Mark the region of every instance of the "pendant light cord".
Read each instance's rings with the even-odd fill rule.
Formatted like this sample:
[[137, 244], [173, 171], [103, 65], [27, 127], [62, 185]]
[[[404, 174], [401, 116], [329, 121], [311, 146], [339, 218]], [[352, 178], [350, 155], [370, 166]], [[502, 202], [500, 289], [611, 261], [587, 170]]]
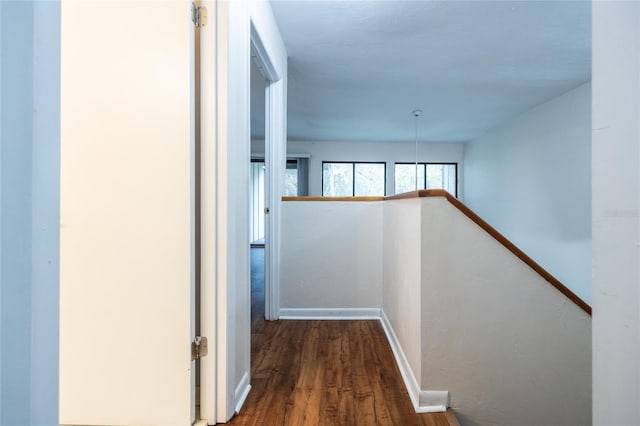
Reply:
[[415, 190], [418, 191], [418, 136], [418, 120], [421, 116], [423, 111], [419, 110], [415, 110], [411, 113], [414, 115], [415, 119]]

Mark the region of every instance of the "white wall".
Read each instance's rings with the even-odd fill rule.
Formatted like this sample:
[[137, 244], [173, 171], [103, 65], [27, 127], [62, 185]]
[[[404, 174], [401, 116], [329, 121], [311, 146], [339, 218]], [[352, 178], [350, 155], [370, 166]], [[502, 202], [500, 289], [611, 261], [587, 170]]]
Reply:
[[3, 38], [2, 33], [2, 12], [3, 8], [1, 3], [0, 5], [0, 424], [2, 424], [3, 400], [3, 395], [2, 376], [3, 366], [2, 355], [3, 351], [2, 312], [2, 301], [3, 275], [1, 271], [3, 270], [2, 242], [4, 241], [2, 237], [3, 233], [3, 220], [2, 222], [3, 214], [4, 196], [2, 171], [3, 167], [2, 143], [3, 137], [2, 129], [3, 127], [4, 115], [2, 114], [3, 108], [2, 95], [3, 91], [2, 88], [3, 84], [2, 73], [3, 68], [1, 64], [4, 63], [3, 56], [4, 47], [2, 42]]
[[[235, 328], [234, 357], [230, 358], [235, 363], [232, 381], [234, 393], [232, 398], [234, 407], [245, 390], [242, 387], [243, 378], [250, 373], [250, 273], [249, 216], [250, 166], [250, 107], [249, 101], [250, 93], [250, 14], [248, 1], [232, 1], [228, 3], [229, 17], [228, 50], [234, 53], [228, 56], [227, 72], [229, 77], [228, 108], [228, 139], [226, 143], [228, 167], [225, 182], [227, 187], [225, 193], [226, 198], [228, 234], [227, 247], [228, 253], [227, 257], [228, 279], [226, 284], [230, 295], [228, 308], [234, 319], [231, 325]], [[238, 143], [234, 141], [247, 141], [247, 143]]]
[[36, 2], [34, 4], [34, 104], [33, 149], [32, 285], [31, 362], [31, 400], [30, 405], [32, 425], [49, 425], [58, 421], [58, 394], [59, 288], [59, 220], [60, 132], [60, 5], [58, 1]]
[[382, 301], [382, 234], [379, 230], [382, 223], [383, 202], [339, 202], [320, 201], [316, 202], [283, 202], [282, 264], [281, 277], [281, 309], [285, 312], [290, 309], [331, 308], [381, 308]]
[[[322, 161], [353, 161], [374, 162], [383, 161], [387, 163], [386, 184], [386, 195], [394, 194], [394, 162], [415, 162], [415, 146], [414, 142], [398, 143], [326, 141], [313, 142], [288, 141], [287, 148], [287, 153], [303, 153], [310, 154], [309, 165], [309, 196], [322, 196]], [[430, 143], [420, 142], [418, 150], [418, 162], [451, 162], [458, 163], [458, 196], [462, 200], [463, 192], [463, 144], [455, 143]], [[264, 141], [252, 141], [252, 152], [259, 153], [264, 152]]]
[[259, 59], [267, 81], [265, 93], [265, 136], [266, 142], [265, 163], [267, 167], [266, 178], [266, 207], [270, 210], [265, 219], [265, 318], [270, 319], [277, 319], [279, 308], [280, 260], [281, 210], [281, 197], [284, 192], [284, 180], [286, 161], [288, 62], [286, 50], [268, 0], [251, 1], [251, 19], [252, 51]]
[[591, 425], [591, 317], [442, 197], [421, 198], [422, 214], [421, 300], [422, 324], [422, 389], [449, 389], [451, 397], [450, 405], [463, 425], [505, 425]]
[[[209, 421], [223, 422], [229, 419], [241, 405], [249, 390], [250, 360], [250, 265], [249, 260], [250, 120], [250, 69], [251, 23], [259, 36], [279, 79], [269, 86], [286, 100], [287, 55], [268, 1], [260, 0], [207, 2], [210, 12], [215, 11], [217, 21], [214, 26], [203, 29], [209, 48], [204, 50], [206, 66], [216, 77], [216, 81], [205, 83], [207, 96], [205, 109], [203, 138], [207, 138], [207, 155], [203, 169], [207, 179], [203, 184], [203, 201], [205, 205], [203, 224], [210, 232], [203, 237], [203, 256], [210, 261], [202, 272], [208, 283], [210, 300], [216, 299], [217, 306], [208, 306], [207, 331], [217, 339], [218, 355], [215, 366], [212, 360], [206, 361], [203, 371], [210, 376], [215, 375], [219, 385], [217, 395], [205, 390], [206, 405], [203, 409]], [[274, 181], [267, 184], [275, 190], [271, 194], [279, 201], [282, 192], [285, 156], [285, 139], [272, 126], [271, 130], [279, 142], [272, 145], [271, 159], [279, 172], [274, 174]], [[280, 211], [279, 203], [271, 206], [271, 228], [277, 234]], [[279, 116], [281, 129], [286, 129], [286, 114]], [[269, 247], [268, 254], [278, 256], [278, 248]], [[276, 235], [269, 244], [279, 243]], [[268, 274], [279, 273], [270, 268]]]
[[0, 347], [0, 424], [49, 425], [58, 423], [58, 224], [59, 198], [58, 187], [59, 165], [59, 61], [60, 37], [59, 2], [0, 2], [1, 83], [0, 158], [1, 162], [0, 231], [2, 237], [0, 251], [0, 312], [1, 316]]
[[421, 254], [421, 204], [419, 198], [392, 201], [386, 201], [384, 207], [384, 217], [382, 231], [384, 244], [382, 262], [383, 268], [383, 294], [382, 307], [396, 335], [408, 362], [416, 383], [420, 383], [422, 363], [421, 359], [422, 355], [420, 339], [416, 337], [421, 335], [421, 302], [420, 298]]
[[593, 220], [593, 410], [594, 425], [616, 424], [621, 425], [640, 424], [640, 368], [638, 361], [640, 353], [640, 216], [640, 4], [636, 2], [593, 2], [593, 158], [592, 162]]
[[382, 308], [391, 330], [388, 335], [413, 402], [418, 409], [430, 409], [447, 404], [447, 390], [451, 397], [451, 403], [464, 424], [555, 424], [582, 425], [591, 423], [591, 317], [501, 244], [441, 196], [369, 202], [359, 201], [288, 201], [283, 203], [282, 307], [288, 317], [322, 317], [322, 308], [342, 313], [359, 308]]
[[465, 203], [578, 295], [588, 303], [591, 299], [591, 234], [590, 195], [591, 85], [587, 83], [548, 102], [538, 106], [491, 131], [484, 136], [465, 145], [464, 152], [465, 186]]
[[2, 333], [2, 376], [0, 382], [2, 389], [2, 424], [30, 423], [30, 411], [29, 406], [31, 373], [29, 355], [31, 351], [31, 313], [32, 253], [31, 249], [32, 229], [31, 221], [33, 204], [32, 195], [33, 85], [33, 2], [1, 2], [2, 12], [2, 129], [2, 260], [2, 316], [1, 321]]

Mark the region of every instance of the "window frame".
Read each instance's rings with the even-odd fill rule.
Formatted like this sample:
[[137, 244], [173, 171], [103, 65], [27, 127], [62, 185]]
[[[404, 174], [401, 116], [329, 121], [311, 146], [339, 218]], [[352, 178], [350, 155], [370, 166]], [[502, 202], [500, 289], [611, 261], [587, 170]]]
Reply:
[[418, 165], [424, 166], [423, 171], [423, 179], [425, 187], [417, 189], [425, 189], [426, 187], [426, 164], [428, 163], [422, 162], [394, 162], [394, 194], [397, 194], [396, 181], [396, 165], [409, 165], [413, 166]]
[[325, 196], [324, 193], [325, 184], [324, 179], [324, 167], [325, 163], [332, 164], [352, 164], [352, 186], [351, 184], [352, 193], [351, 197], [355, 197], [355, 175], [356, 177], [355, 168], [356, 164], [382, 164], [384, 167], [384, 191], [382, 197], [387, 195], [387, 161], [324, 161], [323, 159], [321, 169], [321, 191], [322, 197], [332, 197], [330, 196]]
[[[285, 163], [285, 170], [294, 170], [298, 173], [298, 163], [296, 159], [287, 158], [286, 162]], [[299, 196], [300, 192], [298, 182], [296, 178], [296, 195], [294, 196]], [[295, 166], [293, 167], [288, 167], [290, 166]], [[285, 172], [285, 177], [286, 175], [286, 171]]]
[[[458, 174], [458, 162], [418, 162], [417, 165], [424, 165], [423, 171], [424, 175], [424, 187], [419, 189], [426, 189], [427, 183], [427, 165], [451, 165], [455, 166], [455, 190], [454, 197], [458, 198], [459, 175]], [[394, 162], [394, 193], [396, 193], [396, 170], [395, 166], [399, 164], [402, 165], [415, 165], [417, 162]]]

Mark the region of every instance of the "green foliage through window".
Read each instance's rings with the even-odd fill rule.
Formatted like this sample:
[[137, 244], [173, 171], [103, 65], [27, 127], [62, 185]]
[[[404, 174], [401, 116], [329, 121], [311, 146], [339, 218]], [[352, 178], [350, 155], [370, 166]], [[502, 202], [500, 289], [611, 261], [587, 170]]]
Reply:
[[386, 163], [337, 162], [323, 162], [322, 175], [323, 196], [385, 196], [386, 168]]
[[451, 194], [457, 197], [457, 163], [417, 163], [395, 163], [395, 194], [413, 191], [420, 189], [444, 189]]

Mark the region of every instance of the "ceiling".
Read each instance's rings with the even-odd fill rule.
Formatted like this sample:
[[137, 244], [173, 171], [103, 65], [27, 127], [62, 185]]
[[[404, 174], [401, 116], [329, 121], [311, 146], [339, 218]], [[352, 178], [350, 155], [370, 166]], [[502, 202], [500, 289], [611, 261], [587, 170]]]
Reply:
[[[462, 142], [472, 140], [501, 123], [591, 79], [591, 5], [589, 1], [363, 1], [271, 0], [272, 8], [289, 56], [288, 107], [288, 140], [316, 141], [321, 140], [354, 141], [406, 141], [415, 139], [415, 119], [411, 112], [416, 109], [424, 111], [419, 123], [420, 141], [445, 142]], [[264, 98], [260, 99], [262, 78], [253, 73], [252, 86], [252, 136], [260, 139], [264, 134]]]

